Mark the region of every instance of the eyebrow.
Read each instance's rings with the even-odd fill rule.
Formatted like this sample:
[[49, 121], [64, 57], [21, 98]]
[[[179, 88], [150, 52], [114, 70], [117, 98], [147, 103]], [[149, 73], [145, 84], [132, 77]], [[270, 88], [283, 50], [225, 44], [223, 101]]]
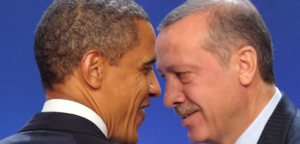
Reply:
[[[199, 70], [201, 69], [193, 65], [191, 65], [179, 66], [175, 64], [176, 65], [172, 65], [165, 68], [165, 71], [168, 72], [173, 71], [177, 69], [184, 69], [188, 71], [192, 71]], [[164, 77], [164, 73], [163, 70], [161, 70], [157, 65], [156, 69], [162, 77], [163, 75]]]
[[155, 63], [156, 61], [156, 57], [153, 57], [152, 59], [142, 64], [145, 66], [148, 65], [151, 65]]

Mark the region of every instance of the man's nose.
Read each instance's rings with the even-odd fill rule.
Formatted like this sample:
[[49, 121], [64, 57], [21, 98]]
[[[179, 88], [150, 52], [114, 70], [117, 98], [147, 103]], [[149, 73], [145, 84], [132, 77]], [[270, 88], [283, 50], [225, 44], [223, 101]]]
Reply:
[[152, 97], [158, 97], [161, 93], [161, 89], [156, 76], [155, 75], [153, 71], [149, 77], [149, 96]]
[[182, 87], [179, 82], [175, 82], [177, 81], [173, 79], [166, 79], [166, 87], [164, 97], [164, 102], [165, 106], [169, 108], [173, 108], [177, 105], [183, 103], [185, 100], [184, 94], [182, 92]]

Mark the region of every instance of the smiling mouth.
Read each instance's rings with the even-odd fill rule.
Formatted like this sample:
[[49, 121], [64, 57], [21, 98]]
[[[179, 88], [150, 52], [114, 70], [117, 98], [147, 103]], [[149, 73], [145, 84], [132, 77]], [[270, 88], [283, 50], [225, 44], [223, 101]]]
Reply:
[[145, 108], [147, 107], [142, 107], [144, 108], [139, 108], [139, 111], [144, 112], [145, 112]]
[[140, 111], [145, 112], [146, 107], [149, 107], [150, 105], [151, 104], [148, 104], [144, 105], [140, 107], [139, 108]]
[[184, 119], [197, 112], [198, 110], [191, 113], [182, 115], [181, 114], [181, 119]]
[[181, 106], [175, 107], [175, 110], [176, 114], [180, 116], [182, 120], [183, 119], [184, 119], [199, 111], [200, 109], [198, 106], [194, 105], [190, 105], [188, 106]]

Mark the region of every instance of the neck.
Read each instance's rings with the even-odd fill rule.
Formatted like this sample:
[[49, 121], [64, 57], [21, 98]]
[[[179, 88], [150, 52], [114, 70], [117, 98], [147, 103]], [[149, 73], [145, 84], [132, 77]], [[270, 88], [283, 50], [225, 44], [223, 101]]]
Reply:
[[245, 96], [244, 102], [245, 104], [238, 113], [236, 117], [233, 118], [231, 124], [233, 125], [229, 126], [232, 128], [227, 132], [227, 134], [220, 143], [225, 144], [231, 144], [235, 142], [251, 124], [257, 117], [268, 103], [269, 102], [276, 91], [275, 85], [273, 84], [266, 84], [266, 83], [262, 81], [258, 81], [258, 82], [252, 84], [244, 88], [244, 94], [240, 96]]
[[248, 99], [249, 102], [247, 111], [249, 119], [250, 118], [252, 119], [250, 120], [249, 121], [249, 125], [251, 124], [263, 109], [268, 103], [276, 92], [276, 88], [274, 84], [267, 84], [262, 81], [260, 83], [254, 84], [251, 88], [250, 87], [248, 92], [249, 94]]
[[94, 111], [101, 117], [101, 114], [98, 106], [95, 102], [93, 98], [93, 91], [88, 88], [88, 87], [84, 85], [85, 83], [75, 76], [71, 76], [63, 83], [57, 84], [53, 84], [53, 89], [46, 89], [46, 100], [55, 99], [64, 99], [73, 101], [77, 102], [86, 106]]

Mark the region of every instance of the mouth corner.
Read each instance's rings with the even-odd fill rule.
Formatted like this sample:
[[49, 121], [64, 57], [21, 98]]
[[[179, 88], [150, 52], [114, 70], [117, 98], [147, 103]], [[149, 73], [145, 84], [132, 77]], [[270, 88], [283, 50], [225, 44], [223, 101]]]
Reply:
[[150, 106], [150, 103], [146, 103], [148, 104], [144, 104], [139, 107], [139, 109], [144, 109]]
[[197, 110], [194, 111], [189, 113], [179, 114], [178, 115], [182, 118], [180, 119], [185, 119], [197, 112], [199, 111]]

